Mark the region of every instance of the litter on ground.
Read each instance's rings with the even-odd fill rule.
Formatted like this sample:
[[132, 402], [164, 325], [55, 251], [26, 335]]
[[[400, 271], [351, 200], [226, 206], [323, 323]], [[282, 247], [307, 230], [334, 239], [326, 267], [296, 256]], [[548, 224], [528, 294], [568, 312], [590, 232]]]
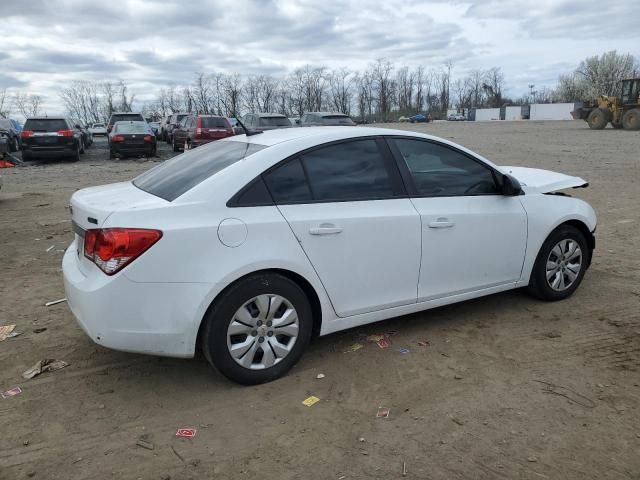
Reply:
[[430, 342], [425, 340], [426, 341], [420, 341], [416, 344], [419, 346], [424, 346], [422, 347], [430, 346]]
[[404, 348], [400, 348], [399, 351], [401, 354], [405, 354], [410, 352], [410, 350], [406, 348], [402, 347]]
[[175, 436], [190, 438], [195, 437], [197, 431], [196, 429], [188, 428], [179, 428], [176, 432]]
[[376, 414], [376, 418], [386, 418], [388, 417], [390, 413], [390, 409], [385, 407], [379, 407], [377, 412]]
[[348, 349], [343, 352], [346, 353], [354, 352], [364, 347], [365, 346], [359, 343], [354, 343], [356, 344], [351, 345]]
[[1, 393], [2, 398], [5, 399], [18, 395], [22, 393], [22, 389], [20, 387], [16, 387]]
[[302, 402], [304, 405], [309, 407], [320, 401], [320, 400], [318, 397], [314, 396], [310, 396]]
[[67, 362], [61, 360], [49, 359], [45, 359], [39, 361], [33, 366], [22, 374], [23, 378], [30, 379], [41, 374], [45, 372], [58, 370], [64, 368], [69, 365]]
[[63, 298], [58, 300], [52, 301], [45, 303], [45, 306], [50, 306], [58, 304], [64, 302], [68, 301], [67, 300], [66, 298]]
[[16, 325], [12, 324], [13, 325], [0, 326], [0, 341], [4, 341], [13, 331]]
[[386, 338], [381, 338], [377, 343], [378, 346], [383, 349], [386, 348], [388, 348], [391, 344], [390, 340]]

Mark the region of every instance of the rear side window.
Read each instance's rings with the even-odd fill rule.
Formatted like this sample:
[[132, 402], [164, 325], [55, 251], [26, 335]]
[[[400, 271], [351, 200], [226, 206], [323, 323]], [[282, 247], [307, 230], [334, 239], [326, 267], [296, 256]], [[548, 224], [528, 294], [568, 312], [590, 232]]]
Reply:
[[498, 190], [492, 170], [488, 167], [460, 152], [447, 146], [425, 141], [405, 139], [393, 139], [408, 168], [418, 192], [422, 196], [459, 196], [497, 194]]
[[172, 201], [192, 188], [221, 170], [265, 148], [265, 145], [233, 141], [217, 141], [175, 157], [146, 172], [134, 179], [133, 184], [142, 190], [166, 200]]
[[24, 130], [28, 131], [41, 132], [56, 132], [62, 130], [66, 130], [69, 128], [66, 121], [63, 119], [52, 119], [28, 119], [24, 126]]
[[297, 158], [287, 162], [265, 175], [265, 181], [276, 203], [289, 203], [308, 202], [312, 200], [311, 191], [305, 177], [304, 171], [299, 159]]
[[225, 118], [219, 117], [201, 117], [201, 122], [202, 128], [229, 128], [230, 126]]

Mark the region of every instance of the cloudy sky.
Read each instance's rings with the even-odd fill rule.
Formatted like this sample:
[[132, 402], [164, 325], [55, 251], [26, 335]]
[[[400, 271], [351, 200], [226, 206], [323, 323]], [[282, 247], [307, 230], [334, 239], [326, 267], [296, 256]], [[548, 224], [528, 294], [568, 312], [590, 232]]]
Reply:
[[306, 64], [362, 69], [377, 58], [387, 58], [399, 65], [437, 67], [451, 59], [455, 78], [472, 69], [500, 66], [505, 74], [508, 94], [516, 97], [526, 93], [528, 84], [553, 86], [559, 74], [573, 70], [581, 59], [613, 49], [640, 57], [640, 0], [507, 0], [450, 1], [388, 0], [215, 0], [204, 1], [142, 0], [2, 0], [3, 47], [0, 51], [0, 87], [40, 94], [48, 114], [62, 110], [57, 91], [71, 80], [127, 80], [139, 100], [151, 100], [162, 85], [188, 83], [195, 72], [262, 73], [281, 75]]

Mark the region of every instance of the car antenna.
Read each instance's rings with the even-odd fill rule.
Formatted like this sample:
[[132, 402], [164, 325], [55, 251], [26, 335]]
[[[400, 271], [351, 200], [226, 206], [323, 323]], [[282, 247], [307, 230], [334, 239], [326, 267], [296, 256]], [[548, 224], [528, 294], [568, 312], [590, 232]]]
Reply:
[[249, 136], [259, 134], [264, 132], [261, 131], [249, 131], [240, 120], [240, 119], [236, 117], [236, 121], [241, 127], [244, 131], [246, 136]]

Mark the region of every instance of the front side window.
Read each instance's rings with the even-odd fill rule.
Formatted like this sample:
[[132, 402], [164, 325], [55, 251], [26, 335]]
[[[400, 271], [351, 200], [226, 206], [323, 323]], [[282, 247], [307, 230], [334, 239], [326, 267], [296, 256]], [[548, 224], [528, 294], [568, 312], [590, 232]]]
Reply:
[[458, 196], [495, 194], [499, 193], [493, 173], [489, 167], [450, 147], [426, 141], [407, 139], [392, 139], [404, 160], [413, 179], [418, 194], [422, 196]]

